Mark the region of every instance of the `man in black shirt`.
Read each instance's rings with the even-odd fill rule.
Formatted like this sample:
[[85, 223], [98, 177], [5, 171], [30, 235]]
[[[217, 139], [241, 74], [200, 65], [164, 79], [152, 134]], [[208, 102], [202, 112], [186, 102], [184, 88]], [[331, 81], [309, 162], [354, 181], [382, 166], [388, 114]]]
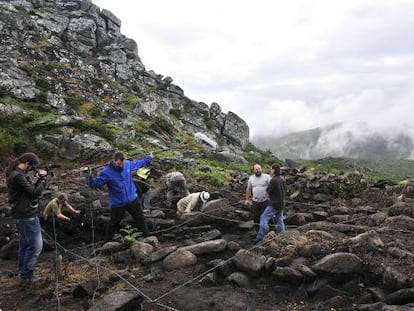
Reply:
[[271, 173], [272, 178], [266, 190], [269, 197], [269, 204], [263, 212], [260, 218], [259, 232], [258, 233], [255, 240], [257, 242], [263, 239], [268, 230], [269, 230], [268, 223], [271, 218], [275, 216], [277, 224], [277, 229], [280, 233], [285, 230], [284, 217], [283, 213], [284, 207], [284, 201], [286, 193], [286, 188], [287, 188], [285, 179], [280, 175], [280, 166], [276, 164], [272, 164]]

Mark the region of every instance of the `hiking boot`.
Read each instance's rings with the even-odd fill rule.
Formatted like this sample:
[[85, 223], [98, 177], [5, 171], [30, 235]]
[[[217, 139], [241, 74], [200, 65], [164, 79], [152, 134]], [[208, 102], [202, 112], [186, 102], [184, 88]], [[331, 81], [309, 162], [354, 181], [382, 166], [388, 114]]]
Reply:
[[46, 278], [38, 276], [39, 275], [36, 275], [34, 276], [30, 279], [32, 283], [42, 283], [46, 281]]
[[258, 237], [256, 237], [252, 239], [252, 242], [255, 243], [259, 243], [262, 239]]
[[124, 241], [124, 237], [120, 234], [114, 234], [112, 238], [112, 241], [119, 242], [119, 243], [123, 243]]
[[26, 278], [22, 279], [21, 277], [20, 281], [20, 285], [25, 286], [40, 285], [44, 284], [47, 280], [47, 279], [36, 275], [31, 278]]
[[22, 286], [26, 286], [31, 284], [31, 279], [25, 279], [19, 278], [19, 284]]

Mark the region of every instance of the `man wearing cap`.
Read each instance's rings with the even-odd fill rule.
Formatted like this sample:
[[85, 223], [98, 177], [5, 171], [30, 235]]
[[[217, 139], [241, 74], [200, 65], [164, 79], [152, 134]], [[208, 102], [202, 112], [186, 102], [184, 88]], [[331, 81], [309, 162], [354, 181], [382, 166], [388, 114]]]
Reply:
[[[36, 154], [32, 153], [24, 153], [12, 163], [9, 166], [6, 170], [6, 178], [9, 201], [12, 208], [12, 214], [18, 231], [19, 239], [18, 264], [18, 276], [22, 282], [33, 282], [37, 279], [34, 275], [36, 262], [42, 250], [43, 244], [39, 216], [40, 212], [39, 207], [39, 198], [45, 186], [46, 182], [47, 171], [42, 169], [36, 171], [36, 167], [40, 162]], [[28, 172], [35, 171], [38, 179], [34, 182]]]
[[202, 210], [203, 210], [206, 203], [210, 197], [209, 193], [205, 191], [201, 191], [203, 192], [198, 192], [192, 193], [181, 199], [177, 202], [177, 212], [178, 214], [189, 213], [193, 211]]

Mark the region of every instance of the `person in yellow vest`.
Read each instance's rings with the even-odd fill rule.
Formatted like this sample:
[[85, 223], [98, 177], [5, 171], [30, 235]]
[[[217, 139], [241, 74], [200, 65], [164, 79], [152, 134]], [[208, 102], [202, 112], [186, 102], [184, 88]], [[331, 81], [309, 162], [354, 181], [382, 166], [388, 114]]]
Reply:
[[68, 221], [71, 219], [63, 214], [62, 213], [62, 208], [66, 208], [70, 211], [76, 214], [80, 214], [80, 211], [73, 208], [68, 202], [66, 194], [62, 193], [55, 198], [50, 201], [45, 208], [43, 212], [43, 216], [44, 220], [47, 220], [49, 216], [53, 213], [57, 218], [63, 220]]
[[143, 167], [139, 169], [138, 169], [136, 173], [136, 177], [133, 178], [133, 181], [137, 189], [137, 191], [138, 197], [144, 210], [150, 210], [151, 208], [151, 197], [152, 193], [151, 188], [149, 183], [145, 182], [149, 177], [151, 174], [151, 168]]

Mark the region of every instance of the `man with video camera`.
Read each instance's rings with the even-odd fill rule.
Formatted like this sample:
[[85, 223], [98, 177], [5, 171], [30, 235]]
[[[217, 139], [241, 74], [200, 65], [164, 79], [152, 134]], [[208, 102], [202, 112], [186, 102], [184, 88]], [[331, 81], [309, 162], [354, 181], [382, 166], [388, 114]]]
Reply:
[[[36, 166], [39, 165], [39, 160], [36, 154], [28, 152], [23, 154], [10, 164], [6, 171], [6, 177], [9, 200], [12, 208], [12, 214], [18, 231], [19, 239], [18, 264], [18, 274], [20, 279], [23, 283], [36, 281], [38, 279], [34, 276], [35, 266], [38, 258], [42, 250], [43, 244], [39, 217], [40, 213], [39, 204], [39, 198], [42, 192], [45, 187], [48, 171], [43, 169], [36, 170]], [[34, 182], [28, 173], [30, 171], [36, 171], [35, 175], [39, 178]]]

